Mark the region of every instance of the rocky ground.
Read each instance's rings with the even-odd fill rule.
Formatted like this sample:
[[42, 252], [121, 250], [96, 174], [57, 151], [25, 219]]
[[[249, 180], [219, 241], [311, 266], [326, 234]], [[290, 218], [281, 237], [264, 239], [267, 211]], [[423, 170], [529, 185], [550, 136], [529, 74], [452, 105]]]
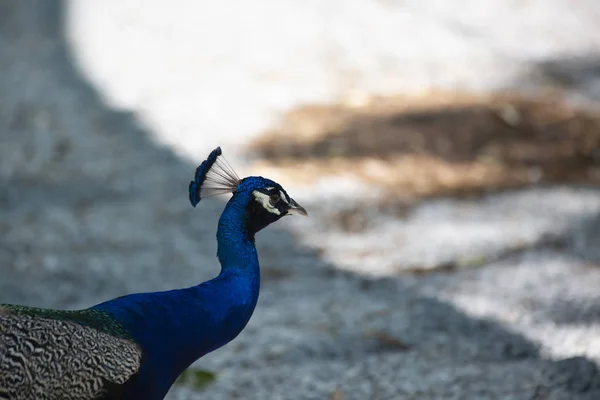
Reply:
[[[370, 104], [369, 95], [426, 94], [458, 88], [479, 93], [502, 89], [531, 93], [550, 87], [566, 95], [570, 103], [592, 107], [598, 96], [598, 48], [600, 7], [594, 0], [571, 2], [566, 0], [513, 2], [495, 0], [454, 2], [416, 1], [293, 2], [264, 0], [247, 5], [228, 3], [176, 2], [167, 7], [158, 2], [117, 1], [0, 1], [0, 301], [72, 309], [130, 292], [168, 289], [211, 278], [219, 271], [215, 253], [215, 226], [223, 203], [215, 199], [191, 209], [185, 192], [197, 162], [219, 143], [240, 175], [249, 171], [273, 174], [311, 214], [311, 219], [287, 218], [258, 236], [263, 282], [259, 305], [247, 329], [232, 344], [205, 357], [193, 367], [214, 372], [217, 379], [200, 392], [187, 384], [174, 387], [169, 399], [600, 399], [600, 298], [600, 195], [594, 151], [572, 153], [567, 160], [577, 160], [577, 180], [560, 175], [545, 181], [537, 168], [529, 181], [520, 174], [501, 176], [513, 180], [501, 191], [480, 190], [458, 196], [398, 180], [370, 182], [369, 159], [347, 151], [335, 153], [336, 165], [311, 164], [308, 147], [293, 162], [318, 176], [303, 180], [290, 169], [290, 158], [271, 157], [264, 138], [287, 139], [282, 133], [263, 135], [285, 111], [308, 104], [335, 102], [360, 111]], [[397, 146], [393, 155], [374, 169], [393, 166], [394, 176], [404, 176]], [[339, 175], [339, 165], [351, 165], [355, 159], [368, 173]], [[467, 161], [466, 174], [488, 166], [478, 158]], [[467, 185], [464, 180], [440, 180], [442, 187]], [[406, 198], [391, 190], [398, 185], [416, 195]], [[442, 171], [456, 171], [458, 163], [444, 162]]]

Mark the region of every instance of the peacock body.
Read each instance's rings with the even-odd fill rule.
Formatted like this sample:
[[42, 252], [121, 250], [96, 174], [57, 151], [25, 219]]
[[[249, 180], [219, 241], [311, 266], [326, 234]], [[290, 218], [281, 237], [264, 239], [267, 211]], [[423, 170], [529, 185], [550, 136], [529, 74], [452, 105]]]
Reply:
[[158, 400], [163, 398], [179, 375], [196, 360], [233, 340], [246, 326], [258, 301], [260, 282], [259, 262], [253, 238], [257, 232], [286, 215], [295, 214], [306, 215], [306, 211], [291, 198], [279, 184], [263, 177], [248, 177], [241, 180], [222, 158], [221, 149], [217, 147], [198, 168], [189, 188], [190, 201], [194, 207], [206, 194], [233, 193], [220, 218], [217, 233], [217, 256], [221, 265], [221, 273], [212, 280], [187, 288], [160, 292], [132, 294], [107, 301], [84, 310], [69, 311], [44, 309], [5, 304], [0, 304], [0, 400], [109, 400]]

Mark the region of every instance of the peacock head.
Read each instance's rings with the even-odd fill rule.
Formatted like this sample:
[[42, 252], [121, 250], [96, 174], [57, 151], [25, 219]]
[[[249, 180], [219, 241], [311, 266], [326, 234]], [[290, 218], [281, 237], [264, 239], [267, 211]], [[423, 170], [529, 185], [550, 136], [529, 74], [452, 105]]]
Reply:
[[233, 169], [222, 155], [221, 147], [217, 147], [196, 170], [195, 179], [189, 184], [189, 197], [191, 204], [195, 207], [202, 198], [220, 194], [233, 193], [232, 201], [239, 201], [244, 202], [252, 231], [256, 232], [286, 215], [297, 215], [308, 216], [306, 210], [290, 197], [281, 185], [269, 179], [258, 176], [253, 176], [240, 179]]

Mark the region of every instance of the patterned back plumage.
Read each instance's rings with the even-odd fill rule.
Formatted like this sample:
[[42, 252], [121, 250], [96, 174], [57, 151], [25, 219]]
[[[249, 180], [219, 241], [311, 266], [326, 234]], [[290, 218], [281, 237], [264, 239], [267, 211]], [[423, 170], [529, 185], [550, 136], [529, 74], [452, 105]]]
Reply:
[[34, 317], [39, 318], [53, 319], [69, 321], [77, 323], [111, 335], [128, 339], [132, 339], [128, 331], [117, 321], [107, 313], [95, 309], [75, 310], [60, 310], [39, 308], [8, 304], [0, 304], [0, 316], [9, 314]]
[[[142, 354], [141, 349], [131, 340], [72, 321], [48, 318], [49, 310], [41, 316], [34, 316], [36, 309], [28, 310], [20, 306], [21, 314], [11, 313], [6, 306], [0, 306], [0, 399], [20, 400], [99, 399], [108, 394], [109, 389], [126, 382], [139, 368]], [[117, 323], [113, 320], [106, 330], [111, 331], [110, 325]]]

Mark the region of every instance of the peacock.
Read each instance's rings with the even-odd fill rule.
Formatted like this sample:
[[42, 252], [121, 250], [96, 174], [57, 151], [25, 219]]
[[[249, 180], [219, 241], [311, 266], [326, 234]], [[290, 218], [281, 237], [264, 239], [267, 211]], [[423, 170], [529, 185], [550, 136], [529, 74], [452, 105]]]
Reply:
[[189, 183], [189, 200], [194, 207], [205, 197], [218, 194], [233, 193], [219, 219], [217, 233], [217, 256], [222, 268], [217, 277], [192, 287], [167, 291], [125, 295], [82, 310], [55, 310], [0, 303], [0, 399], [21, 400], [117, 400], [162, 400], [179, 375], [196, 360], [233, 340], [245, 327], [252, 315], [258, 300], [260, 281], [259, 261], [255, 244], [255, 233], [284, 216], [293, 214], [307, 216], [306, 210], [290, 197], [278, 183], [260, 176], [252, 176], [240, 179], [222, 155], [221, 147], [216, 147], [196, 170], [194, 180]]

